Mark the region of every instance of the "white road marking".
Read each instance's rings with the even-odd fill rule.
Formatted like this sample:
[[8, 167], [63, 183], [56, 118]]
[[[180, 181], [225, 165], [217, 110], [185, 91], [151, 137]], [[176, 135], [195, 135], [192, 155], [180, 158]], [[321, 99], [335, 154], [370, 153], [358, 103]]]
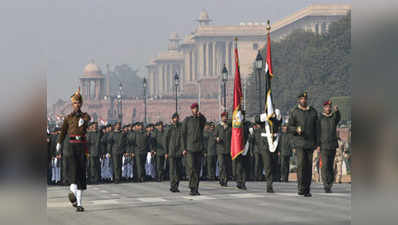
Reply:
[[183, 198], [190, 200], [213, 200], [217, 198], [206, 196], [184, 196]]
[[161, 198], [138, 198], [136, 199], [143, 202], [151, 203], [160, 202], [164, 202], [168, 200]]

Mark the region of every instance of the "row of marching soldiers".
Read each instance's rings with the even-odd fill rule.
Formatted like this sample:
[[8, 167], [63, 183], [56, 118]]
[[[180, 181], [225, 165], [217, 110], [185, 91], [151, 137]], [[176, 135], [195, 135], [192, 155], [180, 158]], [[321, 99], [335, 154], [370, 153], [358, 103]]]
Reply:
[[[178, 192], [178, 182], [182, 179], [189, 179], [189, 173], [188, 168], [193, 166], [188, 164], [193, 162], [186, 157], [190, 155], [185, 153], [182, 129], [183, 123], [179, 123], [179, 115], [175, 112], [171, 118], [171, 123], [166, 125], [161, 122], [145, 125], [141, 122], [123, 126], [118, 122], [113, 125], [98, 128], [97, 123], [90, 123], [87, 135], [87, 175], [89, 183], [96, 184], [103, 182], [112, 182], [117, 183], [124, 181], [144, 182], [150, 180], [162, 181], [170, 179], [171, 183], [170, 191]], [[221, 121], [216, 124], [212, 122], [205, 122], [204, 129], [192, 129], [194, 133], [198, 131], [202, 131], [200, 142], [191, 144], [199, 146], [199, 162], [200, 180], [218, 180], [221, 186], [228, 186], [228, 181], [237, 180], [237, 188], [246, 189], [245, 180], [267, 181], [267, 192], [273, 192], [272, 182], [277, 181], [288, 182], [290, 164], [293, 160], [292, 149], [299, 145], [297, 137], [303, 136], [303, 127], [295, 125], [293, 132], [287, 132], [287, 124], [282, 124], [280, 113], [277, 109], [273, 119], [273, 133], [280, 136], [279, 143], [276, 152], [270, 152], [264, 134], [264, 120], [259, 116], [255, 116], [255, 124], [244, 120], [244, 128], [246, 148], [237, 160], [232, 160], [230, 152], [231, 147], [232, 123], [225, 111], [221, 116]], [[67, 137], [63, 143], [63, 151], [57, 152], [55, 146], [59, 131], [55, 130], [49, 138], [50, 152], [51, 157], [50, 164], [51, 171], [49, 178], [54, 183], [68, 184], [68, 180], [62, 178], [68, 177], [61, 174], [68, 170]], [[326, 101], [323, 106], [330, 109], [319, 115], [326, 117], [325, 124], [320, 120], [316, 122], [317, 126], [313, 131], [306, 132], [326, 134], [316, 138], [317, 142], [323, 141], [325, 146], [331, 149], [336, 149], [336, 125], [340, 119], [340, 115], [336, 106], [334, 114], [331, 110], [331, 101]], [[303, 154], [298, 155], [298, 164], [299, 194], [309, 194], [309, 182], [310, 176], [308, 172], [311, 168], [312, 155], [305, 149]], [[334, 159], [333, 151], [322, 151], [324, 164], [327, 164], [323, 181], [326, 193], [331, 191], [333, 167], [330, 166], [330, 160]], [[302, 112], [311, 109], [314, 113], [309, 114], [313, 119], [318, 120], [316, 112], [311, 108], [304, 108], [299, 105], [290, 113], [292, 118], [300, 117]], [[198, 120], [207, 121], [201, 113]], [[306, 94], [298, 96], [306, 99]], [[191, 109], [199, 106], [192, 104]], [[318, 142], [314, 146], [321, 146]]]
[[[170, 179], [170, 167], [168, 157], [167, 145], [171, 145], [172, 128], [179, 119], [177, 114], [173, 114], [171, 124], [164, 124], [160, 121], [154, 124], [145, 125], [141, 122], [123, 126], [118, 122], [112, 125], [103, 126], [99, 127], [95, 121], [89, 125], [87, 136], [88, 155], [87, 160], [87, 174], [89, 183], [94, 184], [111, 182], [118, 183], [122, 181], [142, 182], [151, 180], [162, 181]], [[220, 115], [222, 119], [219, 123], [207, 122], [203, 132], [201, 168], [200, 174], [202, 180], [214, 181], [219, 179], [221, 186], [226, 186], [228, 181], [235, 179], [236, 164], [230, 155], [230, 147], [232, 128], [231, 122], [228, 118], [228, 114], [224, 112]], [[271, 180], [288, 182], [289, 166], [292, 154], [289, 145], [287, 135], [283, 134], [280, 151], [272, 154], [270, 159], [265, 159], [262, 153], [263, 151], [254, 144], [255, 138], [255, 132], [262, 122], [258, 122], [254, 124], [249, 124], [253, 143], [247, 153], [247, 159], [244, 163], [248, 180], [262, 181], [270, 178], [265, 177], [264, 163], [273, 162], [274, 171]], [[55, 146], [60, 129], [56, 128], [50, 133], [50, 153], [51, 159], [49, 167], [49, 184], [68, 184], [67, 177], [62, 174], [68, 169], [66, 161], [68, 156], [67, 147], [68, 142], [67, 137], [63, 143], [61, 154], [57, 154]], [[179, 170], [182, 179], [186, 181], [188, 173], [184, 156]], [[282, 127], [285, 133], [285, 123]]]

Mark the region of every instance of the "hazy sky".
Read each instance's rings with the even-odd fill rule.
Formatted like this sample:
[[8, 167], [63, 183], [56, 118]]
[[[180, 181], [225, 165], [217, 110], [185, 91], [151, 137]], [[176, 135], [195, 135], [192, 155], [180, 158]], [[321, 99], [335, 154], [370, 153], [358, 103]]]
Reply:
[[[78, 85], [78, 78], [82, 73], [84, 67], [91, 58], [105, 71], [104, 65], [108, 63], [112, 66], [119, 64], [128, 64], [138, 69], [141, 76], [146, 74], [145, 66], [158, 52], [167, 50], [168, 37], [171, 32], [178, 32], [181, 37], [193, 31], [198, 24], [194, 20], [198, 18], [201, 9], [206, 9], [215, 25], [236, 25], [240, 22], [263, 22], [267, 20], [276, 21], [289, 15], [313, 3], [350, 3], [350, 0], [319, 0], [315, 1], [303, 0], [172, 0], [119, 0], [50, 0], [42, 4], [32, 1], [23, 4], [11, 3], [9, 7], [2, 7], [0, 19], [6, 14], [15, 14], [19, 15], [11, 24], [17, 26], [5, 28], [14, 31], [18, 31], [16, 36], [6, 36], [7, 40], [17, 42], [21, 35], [25, 42], [17, 44], [23, 49], [14, 50], [14, 54], [0, 56], [3, 60], [8, 57], [24, 57], [24, 62], [41, 65], [35, 68], [39, 71], [47, 70], [47, 94], [48, 106], [60, 98], [66, 99], [74, 92]], [[9, 26], [10, 22], [2, 20], [0, 24]], [[3, 40], [1, 47], [7, 48], [8, 44]], [[5, 66], [12, 68], [19, 65], [10, 64]], [[30, 24], [23, 29], [17, 30], [25, 24]], [[2, 67], [3, 72], [8, 70]], [[23, 72], [23, 68], [19, 69]]]

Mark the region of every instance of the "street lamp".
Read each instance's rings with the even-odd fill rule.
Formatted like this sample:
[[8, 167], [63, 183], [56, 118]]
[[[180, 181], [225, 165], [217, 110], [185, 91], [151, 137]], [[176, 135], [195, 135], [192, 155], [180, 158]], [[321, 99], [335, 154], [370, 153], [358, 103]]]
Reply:
[[146, 92], [147, 82], [145, 77], [143, 80], [144, 97], [144, 123], [146, 126], [147, 118], [147, 114], [146, 99]]
[[176, 107], [175, 105], [176, 109], [175, 112], [178, 113], [178, 94], [179, 78], [178, 73], [176, 72], [174, 77], [175, 85], [175, 91], [176, 103]]
[[228, 79], [228, 71], [225, 64], [224, 63], [224, 67], [222, 71], [222, 80], [223, 84], [224, 98], [224, 111], [226, 111], [226, 83]]
[[258, 114], [261, 114], [261, 80], [261, 71], [263, 67], [263, 59], [261, 55], [260, 50], [259, 50], [256, 58], [256, 62], [257, 76], [257, 85], [258, 103]]
[[117, 97], [118, 101], [118, 112], [119, 122], [122, 123], [122, 119], [123, 115], [122, 110], [122, 84], [120, 81], [119, 88], [119, 93]]

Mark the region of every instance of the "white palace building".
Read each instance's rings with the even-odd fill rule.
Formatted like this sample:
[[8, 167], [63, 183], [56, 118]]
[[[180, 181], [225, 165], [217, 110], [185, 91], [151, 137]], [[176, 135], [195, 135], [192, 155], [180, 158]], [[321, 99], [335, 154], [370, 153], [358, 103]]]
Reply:
[[[215, 25], [210, 18], [206, 11], [202, 11], [197, 20], [198, 24], [194, 32], [186, 36], [182, 40], [177, 33], [171, 33], [169, 38], [168, 51], [159, 53], [156, 57], [152, 59], [150, 64], [146, 66], [148, 71], [148, 93], [150, 97], [157, 98], [171, 97], [175, 95], [174, 77], [176, 72], [179, 76], [180, 82], [178, 94], [187, 97], [195, 97], [202, 92], [202, 97], [217, 97], [219, 89], [219, 80], [224, 64], [229, 72], [230, 89], [234, 72], [234, 58], [233, 43], [234, 37], [238, 37], [238, 43], [241, 78], [246, 79], [248, 75], [252, 73], [252, 66], [258, 51], [266, 44], [266, 23], [249, 22], [236, 25]], [[351, 10], [351, 6], [346, 4], [314, 4], [295, 13], [279, 21], [271, 23], [271, 38], [275, 41], [282, 39], [293, 31], [299, 29], [321, 34], [328, 31], [329, 23], [339, 20]]]

